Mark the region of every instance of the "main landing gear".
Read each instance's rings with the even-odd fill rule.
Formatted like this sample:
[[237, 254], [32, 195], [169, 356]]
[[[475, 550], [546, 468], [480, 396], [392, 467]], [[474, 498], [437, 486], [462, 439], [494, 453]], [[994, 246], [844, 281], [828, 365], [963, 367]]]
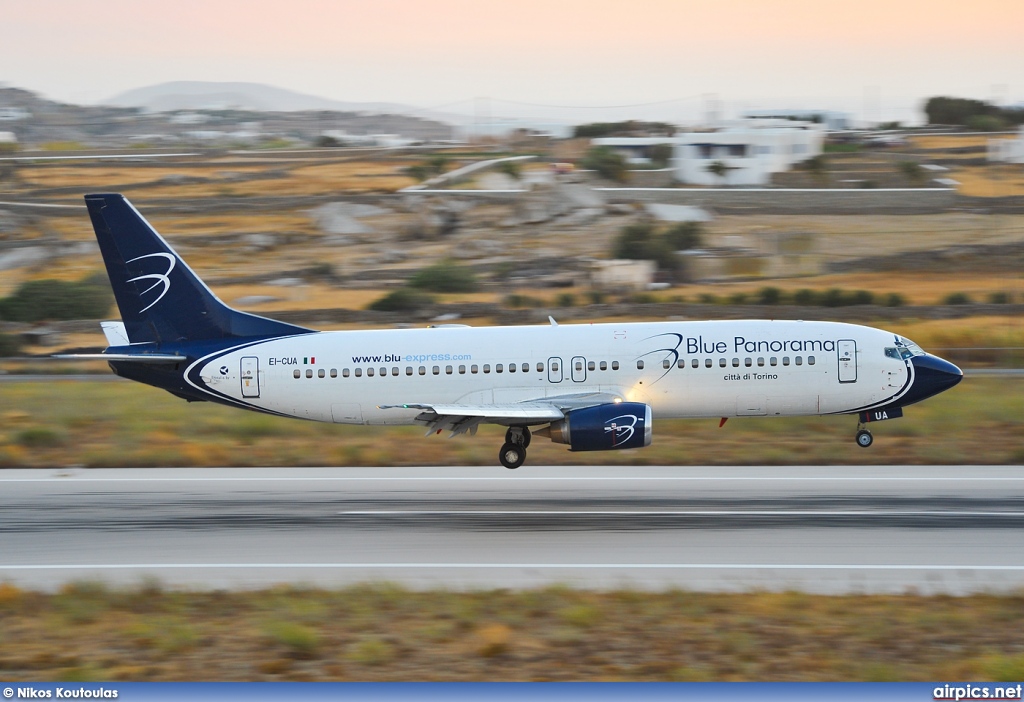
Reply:
[[505, 441], [499, 452], [499, 460], [503, 466], [509, 469], [516, 469], [524, 463], [526, 456], [526, 449], [531, 441], [531, 433], [528, 427], [509, 427], [506, 434]]
[[858, 446], [865, 448], [870, 447], [873, 442], [873, 437], [870, 431], [858, 425], [858, 430], [855, 437], [855, 440]]

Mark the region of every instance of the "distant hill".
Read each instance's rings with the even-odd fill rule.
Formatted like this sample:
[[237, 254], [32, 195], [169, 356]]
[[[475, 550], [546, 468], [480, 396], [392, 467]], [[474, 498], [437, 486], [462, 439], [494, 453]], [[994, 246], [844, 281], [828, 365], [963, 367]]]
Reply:
[[234, 82], [174, 81], [126, 91], [100, 102], [105, 105], [123, 107], [140, 107], [152, 112], [164, 112], [182, 110], [234, 109], [267, 112], [285, 112], [311, 110], [323, 110], [404, 114], [417, 113], [416, 107], [392, 103], [367, 103], [338, 101], [257, 83]]

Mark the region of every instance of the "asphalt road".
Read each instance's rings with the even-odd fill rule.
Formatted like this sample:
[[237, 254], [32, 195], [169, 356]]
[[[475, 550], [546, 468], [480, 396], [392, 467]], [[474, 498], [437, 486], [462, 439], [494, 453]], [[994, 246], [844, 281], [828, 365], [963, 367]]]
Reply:
[[514, 472], [498, 468], [200, 469], [0, 471], [0, 580], [47, 590], [70, 580], [95, 579], [130, 585], [152, 576], [169, 585], [205, 588], [255, 588], [283, 582], [336, 586], [371, 580], [395, 581], [410, 587], [518, 587], [562, 583], [583, 587], [687, 588], [704, 590], [793, 589], [824, 593], [921, 591], [957, 594], [1018, 589], [1024, 586], [1024, 467], [959, 466], [919, 467], [524, 467]]

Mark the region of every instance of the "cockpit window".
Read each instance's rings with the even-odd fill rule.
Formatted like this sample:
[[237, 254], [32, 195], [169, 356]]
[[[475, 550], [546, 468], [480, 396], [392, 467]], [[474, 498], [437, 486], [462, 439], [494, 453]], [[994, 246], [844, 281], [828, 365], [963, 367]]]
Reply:
[[900, 355], [904, 360], [914, 356], [925, 355], [925, 353], [921, 347], [912, 341], [903, 337], [897, 337], [896, 342]]
[[899, 360], [901, 357], [899, 350], [895, 347], [885, 347], [885, 357], [891, 358]]

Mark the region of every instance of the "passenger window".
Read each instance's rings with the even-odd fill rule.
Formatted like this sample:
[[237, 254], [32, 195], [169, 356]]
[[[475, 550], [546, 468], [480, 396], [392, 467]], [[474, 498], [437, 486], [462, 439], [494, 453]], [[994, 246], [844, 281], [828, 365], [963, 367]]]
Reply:
[[452, 375], [454, 371], [454, 370], [453, 366], [449, 365], [445, 366], [445, 371], [446, 375]]
[[685, 369], [686, 365], [686, 363], [685, 359], [679, 359], [677, 363], [677, 367], [680, 369]]
[[596, 365], [594, 361], [589, 361], [588, 364], [588, 371], [593, 371], [596, 369]]
[[521, 369], [523, 373], [528, 373], [529, 371], [529, 364], [525, 362], [522, 365]]
[[802, 356], [796, 356], [795, 359], [795, 365], [799, 366], [802, 365]]
[[691, 361], [691, 367], [694, 368], [699, 368], [699, 359], [695, 358], [694, 357]]
[[362, 369], [360, 368], [356, 368], [354, 372], [355, 373], [355, 377], [362, 377]]
[[412, 376], [414, 373], [413, 367], [409, 366], [407, 367], [406, 368], [406, 376]]
[[605, 361], [601, 361], [600, 364], [600, 370], [602, 371], [606, 371], [608, 367], [607, 362]]
[[664, 359], [662, 364], [663, 368], [667, 370], [671, 368], [671, 361], [668, 359]]
[[479, 369], [477, 365], [473, 364], [470, 369], [472, 375], [473, 374], [477, 374]]
[[789, 366], [790, 364], [790, 358], [788, 357], [783, 357], [782, 362], [783, 366]]
[[503, 371], [503, 364], [496, 364], [495, 367], [495, 373], [502, 373]]
[[426, 374], [426, 369], [424, 366], [420, 366], [419, 368], [418, 366], [418, 373], [421, 377], [422, 376]]
[[559, 372], [559, 366], [558, 362], [552, 362], [551, 365], [551, 370], [555, 372]]
[[313, 376], [312, 370], [311, 369], [307, 369], [305, 373], [307, 379], [308, 378], [312, 378]]
[[322, 369], [319, 369], [317, 374], [320, 379], [321, 377], [321, 379], [326, 377], [326, 373], [325, 369], [320, 368]]
[[400, 373], [400, 369], [397, 367], [392, 367], [392, 371], [391, 372], [392, 376], [398, 376]]
[[713, 366], [713, 360], [709, 358], [705, 359], [705, 367], [708, 368], [712, 368]]
[[612, 361], [611, 366], [612, 370], [615, 371], [619, 370], [619, 362], [617, 361]]
[[643, 370], [645, 365], [643, 360], [638, 360], [636, 365], [638, 370]]
[[301, 372], [298, 368], [293, 371], [293, 377], [297, 379], [301, 377]]
[[810, 365], [814, 365], [815, 363], [815, 357], [813, 356], [809, 356], [807, 360], [809, 366]]
[[337, 369], [332, 368], [330, 371], [330, 377], [332, 378], [336, 378], [338, 377], [338, 373]]
[[373, 377], [374, 375], [374, 370], [371, 366], [371, 368], [368, 368], [366, 372], [368, 377]]
[[381, 367], [380, 370], [380, 376], [382, 377], [386, 377], [387, 375], [387, 368], [385, 367]]
[[733, 367], [739, 367], [740, 363], [739, 358], [734, 358], [733, 357], [732, 362]]
[[727, 359], [723, 358], [719, 358], [719, 366], [723, 368], [727, 367]]
[[460, 365], [459, 368], [459, 374], [462, 375], [466, 373], [466, 366], [464, 365]]
[[515, 363], [512, 363], [508, 364], [508, 372], [511, 373], [515, 373], [517, 369], [517, 367]]
[[440, 373], [440, 367], [438, 366], [433, 366], [432, 369], [432, 374], [435, 375], [439, 375]]
[[761, 367], [765, 366], [765, 360], [762, 356], [757, 359], [757, 365]]
[[346, 378], [350, 377], [350, 373], [349, 369], [345, 368], [347, 369], [343, 369], [342, 374], [343, 377]]
[[751, 367], [753, 362], [751, 357], [747, 357], [744, 359], [744, 363], [745, 367]]
[[778, 361], [777, 357], [771, 357], [770, 360], [770, 365], [773, 366], [777, 366]]
[[485, 374], [489, 374], [490, 372], [490, 365], [488, 364], [483, 364], [482, 369], [483, 373]]

